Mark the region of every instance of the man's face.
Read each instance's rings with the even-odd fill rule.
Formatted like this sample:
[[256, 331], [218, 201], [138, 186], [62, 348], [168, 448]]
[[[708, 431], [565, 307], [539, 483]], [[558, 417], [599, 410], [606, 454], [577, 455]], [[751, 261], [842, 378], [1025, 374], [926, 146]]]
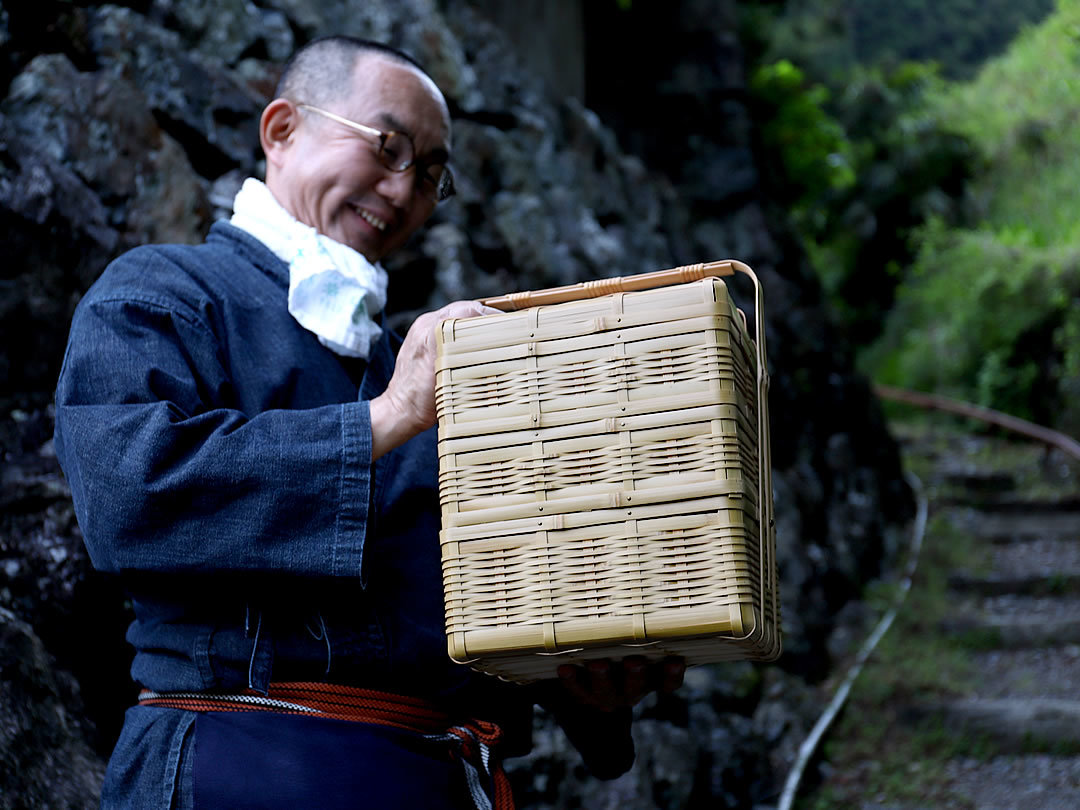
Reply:
[[[302, 114], [292, 140], [283, 152], [271, 188], [280, 203], [297, 219], [361, 253], [373, 263], [403, 244], [430, 216], [436, 204], [418, 192], [415, 168], [397, 174], [384, 167], [376, 157], [378, 141], [337, 122], [312, 113]], [[356, 63], [349, 92], [325, 106], [329, 111], [352, 121], [384, 131], [404, 132], [413, 139], [418, 160], [449, 151], [450, 125], [446, 105], [436, 86], [418, 70], [377, 54], [364, 53]], [[291, 101], [306, 103], [306, 98]]]

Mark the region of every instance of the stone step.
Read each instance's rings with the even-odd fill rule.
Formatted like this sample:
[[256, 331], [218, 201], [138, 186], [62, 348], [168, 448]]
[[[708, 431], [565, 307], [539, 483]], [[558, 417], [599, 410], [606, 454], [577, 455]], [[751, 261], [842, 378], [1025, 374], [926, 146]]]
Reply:
[[987, 571], [956, 570], [950, 574], [948, 580], [949, 587], [956, 591], [970, 592], [989, 596], [1006, 594], [1045, 595], [1080, 593], [1080, 543], [1063, 543], [1055, 540], [1039, 539], [993, 546]]
[[992, 741], [1000, 751], [1031, 753], [1038, 751], [1080, 751], [1080, 700], [1063, 698], [961, 698], [924, 708], [919, 714], [940, 715], [947, 729]]
[[1075, 810], [1080, 807], [1080, 757], [1056, 756], [1044, 754], [1000, 756], [989, 759], [958, 758], [944, 763], [944, 776], [953, 794], [970, 802], [979, 810]]
[[1057, 756], [1049, 754], [1028, 754], [1024, 755], [999, 755], [988, 759], [964, 757], [950, 759], [941, 764], [935, 791], [942, 799], [914, 804], [868, 800], [858, 804], [859, 810], [926, 810], [930, 807], [971, 808], [978, 810], [1075, 810], [1080, 807], [1080, 756]]
[[972, 681], [965, 693], [970, 697], [982, 699], [1045, 699], [1080, 700], [1080, 645], [1069, 644], [1056, 647], [992, 650], [970, 653]]
[[984, 511], [995, 513], [1029, 513], [1033, 514], [1048, 513], [1072, 514], [1075, 521], [1080, 524], [1080, 495], [1070, 495], [1046, 499], [1015, 497], [1004, 497], [996, 499], [985, 504], [980, 508]]
[[1014, 648], [1080, 644], [1080, 597], [1027, 597], [1008, 594], [1001, 596], [990, 597], [958, 606], [956, 611], [941, 623], [941, 631], [967, 642], [970, 646]]
[[948, 587], [954, 591], [973, 593], [988, 596], [996, 596], [1013, 594], [1034, 596], [1060, 594], [1080, 594], [1080, 571], [1061, 571], [1050, 574], [1033, 574], [1006, 572], [992, 572], [988, 574], [979, 574], [963, 571], [955, 571], [948, 576]]
[[997, 511], [954, 507], [948, 511], [948, 517], [955, 526], [983, 540], [994, 543], [1028, 542], [1035, 540], [1080, 541], [1080, 512], [1069, 509], [1058, 509], [1050, 508], [1037, 510]]
[[[941, 683], [942, 694], [955, 694], [947, 698], [920, 698], [901, 716], [939, 721], [970, 756], [943, 761], [928, 759], [912, 762], [908, 768], [917, 780], [921, 769], [930, 776], [925, 801], [908, 804], [868, 795], [859, 798], [861, 810], [921, 810], [928, 807], [952, 807], [979, 810], [1077, 810], [1080, 806], [1080, 499], [1075, 472], [1067, 475], [1051, 469], [1047, 461], [1018, 452], [1016, 467], [1002, 468], [1009, 456], [996, 454], [989, 439], [964, 437], [919, 439], [919, 432], [900, 437], [906, 457], [920, 456], [935, 467], [924, 479], [934, 515], [943, 517], [978, 544], [970, 570], [953, 571], [948, 581], [953, 592], [950, 616], [928, 632], [945, 634], [971, 664], [966, 676]], [[984, 459], [1000, 462], [994, 470]]]
[[1080, 515], [1080, 498], [1073, 496], [1058, 497], [1047, 499], [1028, 497], [1010, 492], [1001, 494], [953, 491], [934, 496], [934, 503], [942, 507], [964, 507], [975, 508], [988, 513], [1072, 513], [1075, 517]]
[[1016, 487], [1016, 479], [1014, 475], [1008, 472], [990, 470], [970, 465], [958, 465], [938, 469], [938, 475], [943, 482], [952, 487], [959, 487], [980, 498], [988, 494], [998, 494], [1015, 491]]
[[997, 650], [973, 654], [971, 658], [972, 681], [962, 695], [952, 698], [915, 702], [906, 710], [905, 716], [914, 723], [937, 719], [946, 730], [969, 739], [978, 746], [992, 745], [991, 753], [1048, 753], [1080, 755], [1080, 645], [1067, 645], [1063, 647], [1017, 650]]

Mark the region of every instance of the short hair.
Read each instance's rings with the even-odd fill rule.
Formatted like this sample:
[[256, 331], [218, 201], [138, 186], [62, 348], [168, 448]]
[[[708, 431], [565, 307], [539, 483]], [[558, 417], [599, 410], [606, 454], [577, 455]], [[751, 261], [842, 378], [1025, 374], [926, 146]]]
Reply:
[[317, 106], [322, 106], [340, 98], [347, 85], [342, 78], [350, 78], [357, 61], [363, 53], [376, 53], [399, 63], [416, 68], [427, 77], [432, 78], [418, 61], [406, 53], [380, 42], [344, 35], [333, 35], [315, 39], [298, 49], [286, 63], [275, 90], [275, 98], [284, 98]]

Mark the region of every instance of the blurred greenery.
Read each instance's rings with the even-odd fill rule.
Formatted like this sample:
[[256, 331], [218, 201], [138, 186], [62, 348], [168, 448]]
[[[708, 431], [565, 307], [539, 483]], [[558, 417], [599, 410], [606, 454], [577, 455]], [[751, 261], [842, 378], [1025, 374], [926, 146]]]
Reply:
[[943, 66], [945, 75], [951, 78], [970, 78], [988, 57], [1005, 49], [1023, 24], [1041, 19], [1053, 9], [1054, 0], [856, 0], [848, 4], [854, 35], [856, 59], [881, 65], [897, 64], [907, 61], [936, 61]]
[[910, 61], [935, 62], [941, 66], [942, 74], [951, 79], [971, 78], [988, 59], [1004, 51], [1024, 24], [1041, 22], [1055, 7], [1054, 0], [790, 0], [758, 3], [776, 11], [779, 26], [770, 36], [776, 51], [787, 55], [799, 65], [812, 64], [828, 72], [845, 70], [856, 64], [888, 71]]
[[761, 116], [764, 147], [779, 160], [784, 182], [777, 185], [781, 201], [806, 208], [820, 195], [849, 188], [854, 184], [852, 145], [842, 125], [823, 108], [830, 93], [823, 85], [808, 85], [804, 72], [785, 58], [774, 63], [763, 65], [756, 70], [750, 81], [750, 89], [756, 102], [766, 110]]
[[[837, 320], [861, 351], [860, 366], [876, 380], [971, 400], [1077, 434], [1080, 423], [1080, 0], [1015, 2], [840, 0], [792, 0], [748, 5], [742, 20], [750, 47], [752, 109], [760, 122], [769, 191], [787, 203], [832, 303]], [[961, 32], [948, 48], [942, 31]], [[900, 61], [911, 57], [936, 59], [932, 62]]]
[[[827, 79], [820, 65], [801, 68], [785, 57], [773, 60], [772, 46], [764, 47], [765, 58], [751, 70], [751, 112], [761, 124], [764, 176], [771, 197], [787, 204], [842, 326], [856, 345], [867, 345], [879, 336], [886, 313], [893, 307], [896, 287], [917, 255], [912, 240], [916, 229], [933, 216], [951, 224], [962, 221], [965, 185], [975, 169], [976, 154], [970, 140], [946, 129], [938, 113], [923, 102], [928, 88], [941, 81], [935, 64], [906, 63], [890, 71], [853, 64], [844, 70], [842, 81]], [[784, 23], [774, 21], [764, 29], [785, 32]]]
[[1004, 55], [988, 63], [970, 83], [942, 83], [929, 90], [926, 101], [952, 130], [976, 145], [983, 165], [968, 185], [971, 213], [967, 228], [949, 227], [932, 218], [914, 234], [917, 258], [901, 289], [897, 307], [888, 318], [882, 339], [865, 356], [863, 365], [882, 381], [951, 393], [1076, 434], [1080, 433], [1080, 149], [1080, 1], [1061, 0], [1055, 13], [1040, 25], [1024, 30]]

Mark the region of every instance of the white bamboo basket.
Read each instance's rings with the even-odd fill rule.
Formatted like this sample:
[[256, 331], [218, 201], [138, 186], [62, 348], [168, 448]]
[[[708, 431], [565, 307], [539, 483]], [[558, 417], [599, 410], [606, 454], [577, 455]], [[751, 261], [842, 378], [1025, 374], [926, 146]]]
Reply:
[[[763, 296], [756, 275], [741, 262], [725, 261], [486, 300], [485, 304], [514, 311], [484, 317], [446, 320], [439, 329], [436, 392], [439, 428], [441, 539], [448, 647], [452, 659], [520, 683], [554, 676], [559, 665], [603, 658], [681, 656], [689, 665], [735, 659], [773, 660], [780, 653], [780, 627], [770, 466]], [[755, 285], [756, 343], [720, 276], [747, 274]]]

